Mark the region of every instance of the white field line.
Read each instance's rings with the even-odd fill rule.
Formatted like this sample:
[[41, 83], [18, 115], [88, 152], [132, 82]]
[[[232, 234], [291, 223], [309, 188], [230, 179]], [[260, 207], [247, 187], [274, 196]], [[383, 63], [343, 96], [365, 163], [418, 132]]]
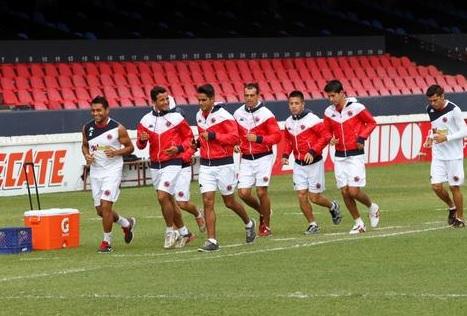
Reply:
[[[332, 239], [319, 241], [306, 242], [306, 239], [301, 239], [302, 243], [298, 243], [294, 245], [261, 249], [239, 251], [239, 252], [223, 254], [222, 253], [210, 254], [201, 254], [198, 256], [186, 258], [171, 258], [159, 261], [149, 260], [135, 262], [134, 260], [110, 264], [95, 267], [70, 269], [56, 272], [44, 273], [0, 278], [0, 283], [18, 280], [30, 279], [34, 279], [64, 275], [106, 269], [110, 267], [118, 267], [129, 266], [133, 268], [137, 266], [146, 266], [149, 264], [154, 264], [173, 263], [198, 261], [216, 259], [234, 257], [264, 253], [268, 253], [316, 246], [334, 243], [358, 241], [370, 239], [394, 237], [405, 235], [421, 233], [449, 228], [451, 226], [441, 226], [422, 229], [415, 229], [404, 231], [372, 235], [355, 235], [345, 238]], [[169, 251], [166, 253], [157, 253], [142, 255], [145, 257], [151, 257], [173, 255], [179, 253], [191, 253], [196, 252], [196, 249], [176, 252]], [[117, 257], [141, 257], [141, 255], [124, 255], [122, 254]], [[248, 249], [247, 244], [244, 249]]]
[[129, 295], [94, 293], [75, 295], [56, 295], [52, 294], [34, 295], [26, 294], [18, 296], [14, 295], [8, 296], [0, 296], [2, 299], [15, 300], [31, 299], [40, 300], [46, 299], [51, 300], [99, 299], [104, 300], [112, 299], [133, 300], [164, 299], [185, 300], [206, 300], [219, 298], [236, 299], [252, 298], [253, 299], [270, 299], [270, 298], [295, 300], [300, 299], [309, 299], [326, 298], [337, 299], [353, 297], [354, 298], [361, 298], [376, 299], [387, 298], [430, 299], [446, 300], [451, 299], [463, 299], [467, 298], [467, 293], [401, 293], [395, 292], [373, 293], [313, 293], [293, 292], [295, 293], [261, 295], [255, 294], [235, 294], [223, 295], [197, 293], [177, 294], [149, 294]]

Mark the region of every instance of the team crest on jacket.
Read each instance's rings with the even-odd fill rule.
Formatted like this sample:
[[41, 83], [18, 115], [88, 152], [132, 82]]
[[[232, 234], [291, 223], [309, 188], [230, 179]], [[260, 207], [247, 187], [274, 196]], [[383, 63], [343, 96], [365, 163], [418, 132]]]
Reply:
[[152, 128], [154, 128], [154, 126], [155, 125], [151, 124], [147, 127]]
[[200, 119], [196, 122], [201, 123], [203, 121]]
[[352, 111], [348, 111], [348, 116], [352, 116], [353, 114], [353, 112]]
[[445, 123], [449, 120], [448, 119], [447, 117], [443, 117], [442, 121]]
[[232, 185], [228, 185], [227, 188], [228, 191], [231, 191], [232, 189]]
[[257, 117], [255, 117], [255, 121], [258, 122], [261, 120]]
[[302, 124], [300, 127], [303, 131], [305, 129], [305, 125]]
[[166, 123], [167, 128], [168, 127], [172, 126], [171, 125], [171, 124], [168, 120]]
[[266, 182], [270, 179], [266, 176], [263, 177], [263, 182]]
[[215, 123], [216, 121], [215, 117], [214, 119], [213, 117], [211, 120], [212, 123]]
[[108, 134], [107, 137], [108, 140], [111, 140], [112, 139], [112, 135], [110, 134]]

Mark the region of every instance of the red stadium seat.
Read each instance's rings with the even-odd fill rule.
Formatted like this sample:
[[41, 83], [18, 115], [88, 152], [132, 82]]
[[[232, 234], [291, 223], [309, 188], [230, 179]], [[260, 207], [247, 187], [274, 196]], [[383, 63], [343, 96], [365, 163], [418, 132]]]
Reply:
[[115, 73], [113, 76], [113, 81], [115, 82], [116, 86], [128, 86], [128, 82], [127, 81], [126, 76], [120, 73]]
[[17, 76], [25, 78], [29, 78], [31, 75], [31, 74], [27, 65], [25, 64], [17, 64], [16, 66], [16, 70]]
[[97, 66], [99, 73], [101, 76], [105, 74], [108, 75], [112, 75], [114, 71], [113, 72], [112, 68], [109, 63], [103, 62], [99, 62], [98, 61]]
[[73, 75], [71, 79], [72, 79], [73, 86], [76, 88], [78, 87], [82, 88], [86, 88], [87, 86], [87, 85], [86, 81], [83, 76], [79, 75]]
[[17, 75], [15, 70], [13, 66], [9, 65], [1, 65], [2, 73], [3, 77], [10, 78], [16, 78]]
[[30, 81], [32, 90], [33, 89], [45, 89], [45, 85], [43, 79], [42, 81], [42, 77], [38, 76], [31, 76]]
[[191, 73], [192, 77], [193, 84], [200, 85], [206, 82], [206, 81], [200, 72], [193, 72]]
[[47, 104], [48, 102], [48, 98], [44, 90], [38, 89], [33, 89], [32, 91], [32, 95], [34, 102], [34, 104]]
[[32, 76], [41, 77], [45, 76], [44, 70], [43, 69], [42, 64], [34, 63], [35, 64], [31, 64], [31, 74]]
[[117, 86], [117, 92], [121, 99], [125, 99], [132, 100], [133, 98], [133, 96], [129, 89], [125, 86]]
[[119, 98], [117, 93], [113, 87], [109, 86], [104, 86], [103, 89], [104, 95], [107, 99], [111, 99], [118, 100]]
[[141, 81], [143, 85], [148, 85], [153, 86], [154, 84], [154, 80], [153, 76], [149, 73], [144, 72], [142, 73], [141, 74]]
[[78, 87], [75, 90], [76, 96], [78, 101], [83, 101], [90, 102], [91, 100], [91, 96], [90, 96], [88, 91], [84, 88]]
[[27, 79], [23, 77], [17, 77], [16, 80], [16, 86], [18, 89], [25, 90], [31, 90], [31, 86], [28, 79]]
[[102, 90], [99, 87], [95, 86], [90, 86], [89, 89], [89, 94], [91, 98], [92, 99], [93, 99], [98, 96], [104, 96], [104, 94]]
[[124, 62], [123, 65], [125, 69], [125, 73], [127, 73], [129, 75], [135, 75], [139, 74], [139, 70], [136, 64], [131, 62]]
[[74, 92], [71, 88], [63, 88], [61, 91], [63, 99], [66, 103], [66, 101], [76, 102], [77, 100], [76, 96]]
[[11, 90], [4, 90], [3, 93], [3, 102], [7, 105], [19, 105], [19, 102], [17, 97], [15, 93]]
[[56, 64], [46, 63], [44, 66], [45, 75], [48, 76], [54, 77], [58, 77], [58, 75], [59, 75], [55, 65]]
[[74, 86], [71, 80], [71, 77], [63, 75], [60, 75], [58, 78], [58, 82], [61, 88], [73, 88]]
[[131, 85], [130, 88], [130, 90], [134, 100], [139, 99], [145, 99], [147, 96], [142, 88], [138, 85]]
[[86, 71], [82, 63], [72, 63], [71, 66], [72, 71], [73, 75], [85, 76], [86, 75]]
[[111, 75], [110, 74], [102, 73], [99, 77], [101, 83], [104, 88], [107, 87], [115, 87], [116, 85], [113, 80]]
[[88, 85], [88, 87], [102, 87], [102, 84], [97, 76], [93, 75], [86, 75], [85, 77]]
[[72, 72], [71, 68], [69, 64], [61, 63], [60, 62], [57, 66], [59, 74], [59, 75], [64, 76], [69, 76], [71, 77], [73, 73]]
[[0, 83], [2, 87], [3, 90], [16, 90], [15, 82], [14, 82], [13, 78], [4, 77], [0, 77]]
[[117, 74], [124, 75], [128, 74], [127, 73], [124, 67], [121, 63], [115, 62], [114, 61], [111, 65], [111, 67], [113, 71], [114, 77]]
[[137, 74], [133, 73], [129, 73], [126, 78], [127, 78], [129, 87], [130, 86], [135, 85], [140, 85], [142, 84], [140, 80], [140, 78]]
[[19, 104], [24, 105], [32, 105], [33, 103], [33, 99], [29, 91], [22, 89], [18, 89], [17, 93], [18, 97]]
[[96, 76], [100, 73], [95, 63], [87, 62], [83, 64], [86, 71], [87, 75], [92, 75]]

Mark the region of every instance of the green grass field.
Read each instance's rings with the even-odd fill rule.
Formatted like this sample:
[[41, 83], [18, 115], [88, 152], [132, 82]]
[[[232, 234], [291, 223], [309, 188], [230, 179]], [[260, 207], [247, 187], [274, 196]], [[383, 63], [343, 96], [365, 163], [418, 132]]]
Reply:
[[[90, 192], [42, 195], [42, 208], [71, 207], [81, 210], [81, 244], [80, 248], [55, 251], [39, 251], [18, 255], [0, 255], [0, 314], [95, 315], [141, 315], [305, 315], [465, 315], [467, 308], [467, 281], [465, 277], [467, 256], [466, 230], [449, 228], [446, 223], [447, 213], [445, 206], [432, 194], [429, 182], [429, 163], [419, 163], [367, 169], [367, 192], [382, 209], [381, 228], [370, 229], [365, 208], [360, 208], [366, 220], [368, 232], [357, 236], [347, 235], [353, 221], [344, 206], [344, 219], [340, 225], [334, 226], [326, 209], [314, 207], [322, 232], [315, 236], [302, 235], [307, 225], [299, 210], [291, 184], [291, 176], [274, 177], [270, 190], [274, 212], [272, 220], [273, 237], [258, 240], [252, 245], [244, 245], [244, 232], [242, 222], [217, 202], [218, 236], [222, 249], [215, 253], [199, 253], [195, 250], [205, 241], [202, 235], [182, 250], [162, 250], [164, 224], [151, 187], [123, 189], [116, 207], [120, 214], [138, 217], [135, 241], [130, 245], [124, 244], [120, 228], [114, 230], [114, 252], [109, 255], [97, 254], [96, 250], [102, 236], [100, 223], [93, 209]], [[23, 212], [29, 208], [27, 197], [0, 198], [0, 227], [22, 225]], [[326, 195], [342, 201], [334, 183], [333, 174], [328, 173]], [[197, 228], [193, 218], [185, 214], [185, 222], [197, 233]], [[200, 204], [198, 187], [193, 182], [192, 193], [194, 201]]]

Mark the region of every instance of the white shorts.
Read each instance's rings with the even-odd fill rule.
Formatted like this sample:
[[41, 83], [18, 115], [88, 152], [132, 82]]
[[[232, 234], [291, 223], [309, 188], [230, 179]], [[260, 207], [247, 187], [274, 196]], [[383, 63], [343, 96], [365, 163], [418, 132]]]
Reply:
[[293, 177], [294, 189], [295, 191], [304, 190], [308, 189], [309, 192], [314, 193], [320, 193], [324, 192], [325, 188], [325, 181], [324, 162], [321, 158], [321, 160], [313, 164], [303, 166], [295, 163], [293, 169]]
[[234, 193], [235, 188], [237, 184], [237, 178], [234, 164], [227, 164], [229, 165], [213, 166], [209, 166], [201, 165], [199, 171], [199, 179], [200, 189], [201, 193], [212, 192], [219, 190], [222, 195], [230, 195]]
[[113, 172], [112, 174], [102, 175], [98, 177], [91, 177], [90, 180], [91, 187], [94, 204], [96, 207], [101, 205], [101, 200], [116, 202], [118, 198], [120, 191], [120, 185], [122, 177], [121, 171], [117, 172]]
[[239, 176], [238, 181], [238, 188], [251, 188], [254, 186], [261, 187], [265, 187], [269, 186], [274, 160], [274, 156], [275, 155], [271, 154], [254, 160], [241, 159], [240, 164]]
[[192, 171], [191, 166], [186, 167], [182, 168], [175, 185], [175, 200], [178, 201], [189, 201], [190, 199], [190, 188], [192, 175]]
[[334, 162], [334, 169], [337, 187], [340, 189], [346, 186], [353, 187], [364, 187], [366, 184], [366, 175], [365, 166], [364, 155], [356, 155], [358, 156], [340, 157], [335, 157]]
[[155, 190], [162, 191], [166, 192], [174, 196], [176, 182], [181, 170], [181, 165], [170, 165], [160, 169], [150, 168], [151, 176], [153, 185]]
[[463, 185], [464, 181], [463, 159], [449, 160], [441, 160], [433, 159], [431, 163], [431, 183], [435, 184], [448, 182], [450, 186], [458, 186]]

